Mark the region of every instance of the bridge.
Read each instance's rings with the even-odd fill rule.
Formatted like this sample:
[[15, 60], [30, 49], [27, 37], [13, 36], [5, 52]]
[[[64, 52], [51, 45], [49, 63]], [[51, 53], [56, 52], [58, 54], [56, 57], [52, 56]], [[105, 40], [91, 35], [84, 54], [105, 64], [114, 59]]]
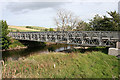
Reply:
[[57, 32], [53, 31], [55, 32], [10, 32], [8, 36], [12, 36], [11, 37], [16, 39], [19, 40], [37, 41], [42, 42], [53, 42], [58, 43], [71, 44], [83, 46], [102, 46], [111, 47], [115, 47], [116, 42], [119, 42], [120, 40], [120, 31], [55, 31]]

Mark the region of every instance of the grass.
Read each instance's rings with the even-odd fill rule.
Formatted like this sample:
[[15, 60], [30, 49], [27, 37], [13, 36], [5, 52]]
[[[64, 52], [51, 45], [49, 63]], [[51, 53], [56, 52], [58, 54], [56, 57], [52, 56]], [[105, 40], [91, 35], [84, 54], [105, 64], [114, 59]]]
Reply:
[[20, 31], [21, 32], [35, 32], [38, 31], [36, 32], [41, 31], [47, 28], [43, 27], [39, 27], [35, 26], [30, 26], [30, 28], [26, 26], [8, 26], [8, 30], [12, 32]]
[[90, 47], [87, 49], [82, 49], [84, 48], [80, 49], [82, 48], [78, 49], [72, 49], [71, 52], [76, 52], [74, 53], [79, 52], [80, 52], [84, 54], [84, 53], [89, 52], [95, 51], [99, 51], [105, 54], [108, 54], [108, 49], [110, 48], [106, 47]]
[[11, 49], [19, 47], [25, 47], [22, 43], [17, 40], [16, 40], [12, 38], [10, 38], [11, 45], [10, 43], [9, 48], [10, 49]]
[[48, 54], [38, 54], [40, 55], [35, 54], [30, 56], [25, 59], [24, 60], [20, 59], [17, 61], [6, 61], [4, 67], [3, 65], [3, 70], [2, 74], [3, 78], [117, 78], [118, 76], [118, 59], [114, 56], [108, 55], [100, 51], [94, 51], [90, 52], [84, 52], [84, 54], [79, 52], [77, 53], [69, 53], [51, 52]]

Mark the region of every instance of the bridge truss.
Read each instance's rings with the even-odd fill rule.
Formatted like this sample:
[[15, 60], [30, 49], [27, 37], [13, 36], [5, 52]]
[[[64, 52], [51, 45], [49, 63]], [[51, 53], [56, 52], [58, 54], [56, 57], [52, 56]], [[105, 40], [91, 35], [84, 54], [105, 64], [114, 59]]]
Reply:
[[117, 31], [72, 31], [74, 32], [66, 31], [67, 32], [63, 31], [58, 31], [60, 32], [56, 31], [58, 32], [10, 32], [8, 36], [10, 36], [16, 39], [21, 40], [37, 41], [44, 42], [53, 42], [58, 43], [71, 44], [85, 46], [106, 46], [110, 47], [111, 46], [115, 47], [115, 43], [118, 41], [120, 41], [120, 30], [119, 32]]

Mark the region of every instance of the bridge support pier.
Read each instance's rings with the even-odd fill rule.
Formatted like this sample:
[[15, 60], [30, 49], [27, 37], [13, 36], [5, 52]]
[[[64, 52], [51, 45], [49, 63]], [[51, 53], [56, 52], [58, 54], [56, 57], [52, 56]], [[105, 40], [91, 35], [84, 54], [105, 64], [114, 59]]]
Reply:
[[116, 56], [120, 55], [120, 42], [117, 42], [116, 44], [116, 48], [109, 48], [108, 54], [111, 55]]

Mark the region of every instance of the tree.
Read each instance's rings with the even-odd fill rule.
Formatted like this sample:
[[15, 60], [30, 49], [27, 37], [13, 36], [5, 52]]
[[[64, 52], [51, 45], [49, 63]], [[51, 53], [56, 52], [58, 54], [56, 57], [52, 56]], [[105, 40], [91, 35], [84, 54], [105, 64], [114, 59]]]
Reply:
[[45, 31], [48, 31], [47, 27], [46, 29], [45, 27]]
[[53, 28], [49, 28], [49, 31], [54, 31], [54, 29]]
[[2, 49], [8, 49], [10, 43], [9, 38], [7, 35], [8, 35], [9, 31], [8, 32], [8, 27], [7, 22], [2, 20], [1, 22], [0, 20], [0, 24], [1, 26], [0, 27], [2, 27], [2, 34], [1, 32], [2, 36]]
[[56, 16], [55, 21], [57, 28], [58, 31], [73, 31], [73, 29], [77, 26], [79, 21], [80, 21], [78, 17], [74, 15], [73, 14], [71, 11], [63, 10], [59, 10], [57, 14], [57, 18]]
[[95, 30], [100, 30], [101, 26], [101, 21], [104, 19], [102, 17], [97, 14], [97, 16], [96, 14], [94, 18], [90, 20], [89, 25], [90, 23], [90, 27], [92, 27], [94, 31]]
[[116, 11], [112, 12], [113, 11], [109, 12], [106, 12], [112, 17], [102, 16], [102, 17], [98, 15], [95, 15], [95, 17], [89, 21], [91, 22], [89, 23], [92, 28], [96, 31], [118, 31], [119, 30], [120, 32], [120, 16]]
[[78, 22], [78, 25], [77, 25], [75, 30], [78, 31], [87, 31], [92, 30], [92, 27], [89, 26], [89, 24], [83, 21]]
[[110, 11], [112, 12], [106, 12], [113, 18], [110, 18], [110, 22], [113, 24], [111, 24], [115, 31], [120, 31], [120, 14], [115, 11], [114, 12]]
[[16, 32], [20, 32], [17, 28]]

